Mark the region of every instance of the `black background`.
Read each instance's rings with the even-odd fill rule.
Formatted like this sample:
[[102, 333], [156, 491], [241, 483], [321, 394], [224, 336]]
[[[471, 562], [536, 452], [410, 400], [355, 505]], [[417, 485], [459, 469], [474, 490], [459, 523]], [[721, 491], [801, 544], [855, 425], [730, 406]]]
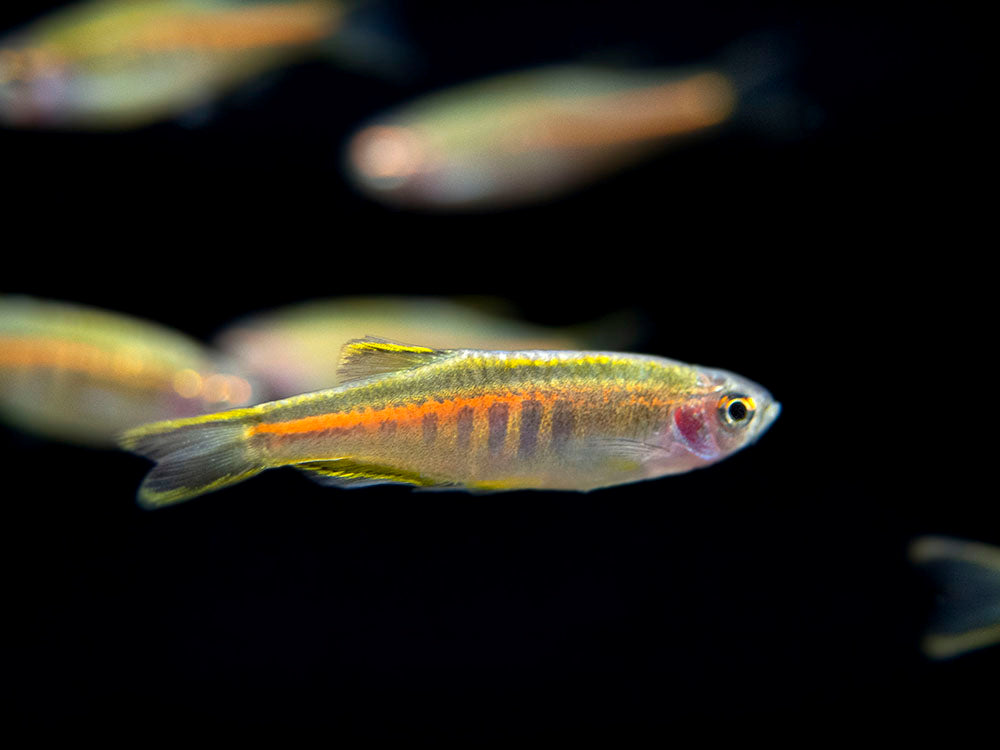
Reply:
[[[3, 290], [86, 303], [147, 317], [204, 339], [238, 315], [310, 298], [356, 293], [501, 295], [532, 322], [564, 325], [628, 307], [649, 321], [643, 350], [738, 371], [766, 385], [784, 405], [783, 415], [756, 446], [706, 471], [582, 495], [524, 492], [476, 497], [382, 488], [337, 493], [282, 470], [170, 510], [146, 514], [132, 500], [147, 464], [132, 456], [51, 444], [4, 429], [5, 673], [5, 707], [16, 721], [39, 727], [117, 726], [144, 732], [209, 726], [321, 730], [331, 738], [424, 734], [669, 735], [680, 722], [730, 721], [817, 730], [871, 720], [912, 727], [979, 716], [990, 697], [982, 684], [999, 666], [997, 649], [941, 665], [925, 662], [917, 646], [933, 593], [905, 561], [907, 541], [929, 531], [1000, 542], [995, 498], [976, 489], [953, 460], [954, 322], [965, 317], [948, 267], [965, 246], [964, 228], [977, 209], [964, 190], [986, 142], [981, 74], [965, 32], [976, 21], [938, 7], [897, 9], [867, 4], [572, 2], [513, 1], [494, 6], [458, 2], [389, 4], [386, 11], [421, 63], [408, 78], [387, 79], [309, 61], [227, 100], [199, 128], [173, 122], [117, 136], [0, 131], [4, 196]], [[801, 127], [779, 138], [735, 127], [548, 205], [495, 214], [426, 217], [382, 208], [353, 193], [339, 173], [340, 145], [360, 120], [423, 91], [514, 67], [587, 57], [666, 65], [705, 60], [746, 33], [777, 30], [799, 42], [795, 94], [804, 103]], [[28, 20], [49, 3], [3, 7], [5, 28]]]

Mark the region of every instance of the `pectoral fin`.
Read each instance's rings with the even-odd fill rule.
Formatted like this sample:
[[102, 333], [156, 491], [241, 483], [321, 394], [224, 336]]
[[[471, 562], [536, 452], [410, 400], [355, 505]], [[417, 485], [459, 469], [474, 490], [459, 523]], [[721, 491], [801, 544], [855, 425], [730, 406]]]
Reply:
[[624, 438], [593, 438], [580, 442], [581, 454], [589, 464], [596, 460], [600, 461], [609, 468], [625, 472], [637, 470], [651, 459], [667, 457], [671, 454], [662, 447], [641, 441]]

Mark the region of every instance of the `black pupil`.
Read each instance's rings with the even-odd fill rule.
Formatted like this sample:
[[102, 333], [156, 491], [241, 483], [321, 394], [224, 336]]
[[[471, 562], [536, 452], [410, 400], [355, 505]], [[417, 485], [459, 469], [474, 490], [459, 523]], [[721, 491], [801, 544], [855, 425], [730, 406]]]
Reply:
[[747, 408], [741, 401], [733, 401], [728, 407], [728, 413], [730, 418], [735, 421], [741, 421], [747, 417]]

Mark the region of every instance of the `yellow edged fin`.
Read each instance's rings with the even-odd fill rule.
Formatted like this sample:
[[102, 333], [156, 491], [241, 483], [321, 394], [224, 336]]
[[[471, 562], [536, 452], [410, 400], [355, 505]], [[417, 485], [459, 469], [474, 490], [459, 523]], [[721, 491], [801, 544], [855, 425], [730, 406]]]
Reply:
[[118, 443], [125, 449], [151, 459], [157, 463], [142, 482], [136, 498], [142, 507], [149, 509], [175, 504], [242, 481], [266, 469], [250, 455], [246, 439], [247, 427], [244, 414], [251, 414], [253, 410], [235, 410], [227, 413], [156, 423], [133, 429], [122, 436]]
[[375, 337], [370, 336], [349, 341], [342, 347], [340, 365], [338, 369], [338, 379], [341, 384], [385, 373], [415, 368], [433, 361], [446, 353], [441, 350], [420, 346], [399, 343]]
[[297, 464], [295, 468], [304, 471], [315, 481], [321, 484], [346, 488], [357, 488], [380, 484], [402, 484], [419, 487], [433, 487], [438, 485], [435, 481], [417, 474], [389, 467], [363, 463], [346, 458], [321, 461], [313, 461]]
[[942, 536], [925, 536], [912, 541], [909, 552], [910, 560], [923, 569], [937, 588], [937, 606], [922, 644], [923, 652], [932, 659], [948, 659], [970, 651], [1000, 643], [1000, 548], [987, 544]]

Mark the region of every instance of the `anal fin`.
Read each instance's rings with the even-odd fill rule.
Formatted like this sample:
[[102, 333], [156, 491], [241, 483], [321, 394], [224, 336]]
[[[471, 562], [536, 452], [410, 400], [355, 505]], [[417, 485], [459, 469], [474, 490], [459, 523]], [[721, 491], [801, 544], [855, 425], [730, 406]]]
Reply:
[[402, 484], [416, 487], [431, 488], [440, 485], [433, 480], [415, 473], [390, 467], [359, 462], [349, 458], [304, 462], [294, 466], [304, 472], [312, 479], [320, 484], [348, 489], [384, 484]]

